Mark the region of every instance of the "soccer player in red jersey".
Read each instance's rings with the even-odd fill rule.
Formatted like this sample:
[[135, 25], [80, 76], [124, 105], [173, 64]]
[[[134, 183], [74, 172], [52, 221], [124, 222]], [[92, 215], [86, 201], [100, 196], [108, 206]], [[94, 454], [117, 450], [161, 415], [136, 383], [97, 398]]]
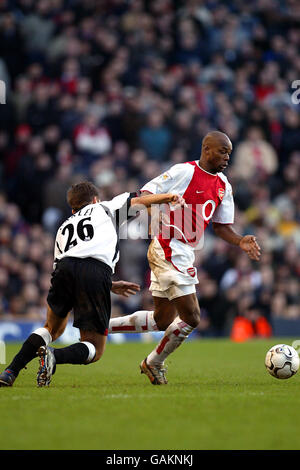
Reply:
[[140, 364], [141, 372], [146, 374], [154, 385], [168, 384], [165, 373], [164, 361], [188, 336], [198, 325], [200, 318], [200, 311], [195, 286], [198, 282], [196, 269], [193, 265], [195, 258], [194, 252], [199, 246], [205, 229], [211, 220], [216, 235], [229, 243], [240, 247], [253, 260], [259, 261], [260, 255], [260, 248], [254, 235], [242, 236], [236, 233], [232, 227], [234, 220], [234, 205], [231, 186], [223, 172], [228, 165], [233, 144], [225, 133], [213, 131], [204, 136], [200, 160], [177, 164], [161, 175], [146, 184], [141, 190], [145, 194], [156, 194], [168, 192], [175, 192], [183, 197], [188, 207], [186, 211], [188, 218], [184, 217], [184, 224], [178, 224], [180, 218], [176, 217], [176, 211], [169, 214], [169, 221], [163, 225], [159, 234], [152, 240], [148, 250], [148, 259], [151, 270], [151, 283], [150, 288], [154, 302], [154, 311], [139, 311], [127, 316], [110, 319], [109, 333], [130, 332], [140, 332], [165, 330], [165, 334], [157, 346]]

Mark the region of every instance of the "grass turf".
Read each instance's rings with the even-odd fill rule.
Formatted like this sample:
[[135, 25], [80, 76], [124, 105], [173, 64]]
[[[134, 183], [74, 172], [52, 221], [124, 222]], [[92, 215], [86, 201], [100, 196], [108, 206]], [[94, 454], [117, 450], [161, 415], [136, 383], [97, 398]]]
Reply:
[[[233, 343], [227, 340], [204, 340], [187, 342], [173, 354], [168, 362], [168, 374], [169, 384], [165, 386], [152, 386], [146, 377], [139, 374], [138, 364], [152, 348], [151, 344], [133, 343], [119, 344], [109, 344], [101, 361], [88, 366], [60, 365], [49, 388], [36, 388], [37, 359], [28, 365], [28, 369], [21, 372], [13, 388], [0, 388], [0, 449], [58, 449], [104, 449], [108, 450], [135, 449], [177, 450], [210, 449], [300, 449], [299, 421], [300, 417], [300, 373], [288, 380], [277, 380], [267, 373], [264, 366], [264, 358], [268, 347], [281, 342], [291, 344], [291, 340], [274, 338], [269, 341], [259, 340], [241, 344]], [[19, 345], [9, 345], [7, 349], [7, 361], [9, 362], [18, 349]]]

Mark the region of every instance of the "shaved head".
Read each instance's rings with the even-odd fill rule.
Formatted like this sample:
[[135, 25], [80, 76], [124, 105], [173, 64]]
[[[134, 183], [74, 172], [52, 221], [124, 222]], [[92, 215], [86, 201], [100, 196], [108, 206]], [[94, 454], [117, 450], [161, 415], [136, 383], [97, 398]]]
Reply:
[[211, 145], [215, 146], [216, 145], [232, 145], [230, 140], [228, 136], [224, 133], [219, 131], [212, 131], [210, 132], [204, 136], [203, 141], [203, 146], [207, 145], [211, 146]]

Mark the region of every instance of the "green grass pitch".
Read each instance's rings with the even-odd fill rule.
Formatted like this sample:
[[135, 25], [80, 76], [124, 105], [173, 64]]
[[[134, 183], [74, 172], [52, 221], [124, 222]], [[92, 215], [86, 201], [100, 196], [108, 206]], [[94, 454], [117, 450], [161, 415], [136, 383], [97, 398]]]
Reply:
[[[145, 343], [108, 344], [103, 357], [99, 362], [88, 366], [59, 365], [49, 388], [36, 388], [37, 358], [30, 363], [27, 370], [22, 370], [13, 388], [0, 388], [0, 449], [45, 449], [78, 449], [116, 450], [133, 449], [137, 450], [254, 449], [300, 449], [300, 373], [287, 380], [278, 380], [268, 374], [264, 365], [265, 352], [273, 345], [282, 342], [291, 344], [292, 340], [274, 338], [268, 341], [258, 340], [241, 344], [232, 343], [228, 340], [203, 340], [187, 342], [172, 355], [168, 362], [168, 374], [169, 384], [165, 386], [152, 386], [146, 377], [139, 373], [138, 365], [154, 345]], [[18, 349], [19, 345], [10, 345], [7, 349], [7, 361], [9, 362]]]

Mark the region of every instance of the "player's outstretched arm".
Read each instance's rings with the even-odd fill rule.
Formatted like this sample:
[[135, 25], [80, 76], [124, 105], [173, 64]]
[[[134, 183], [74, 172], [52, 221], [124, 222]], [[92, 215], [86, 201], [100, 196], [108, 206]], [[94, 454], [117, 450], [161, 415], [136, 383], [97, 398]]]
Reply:
[[215, 223], [213, 223], [213, 228], [217, 236], [221, 238], [229, 243], [233, 245], [239, 246], [252, 260], [259, 261], [261, 253], [261, 249], [259, 245], [256, 240], [256, 237], [252, 235], [241, 236], [234, 231], [231, 225]]
[[113, 281], [112, 284], [111, 291], [116, 294], [121, 295], [125, 297], [129, 297], [130, 295], [134, 295], [137, 293], [136, 292], [140, 291], [140, 287], [138, 284], [121, 280], [119, 281]]
[[148, 194], [140, 197], [132, 198], [131, 201], [131, 206], [136, 205], [142, 205], [146, 207], [147, 208], [151, 206], [152, 205], [157, 204], [170, 203], [174, 205], [183, 206], [185, 205], [185, 200], [180, 195], [176, 194], [166, 193], [162, 193], [164, 194]]

